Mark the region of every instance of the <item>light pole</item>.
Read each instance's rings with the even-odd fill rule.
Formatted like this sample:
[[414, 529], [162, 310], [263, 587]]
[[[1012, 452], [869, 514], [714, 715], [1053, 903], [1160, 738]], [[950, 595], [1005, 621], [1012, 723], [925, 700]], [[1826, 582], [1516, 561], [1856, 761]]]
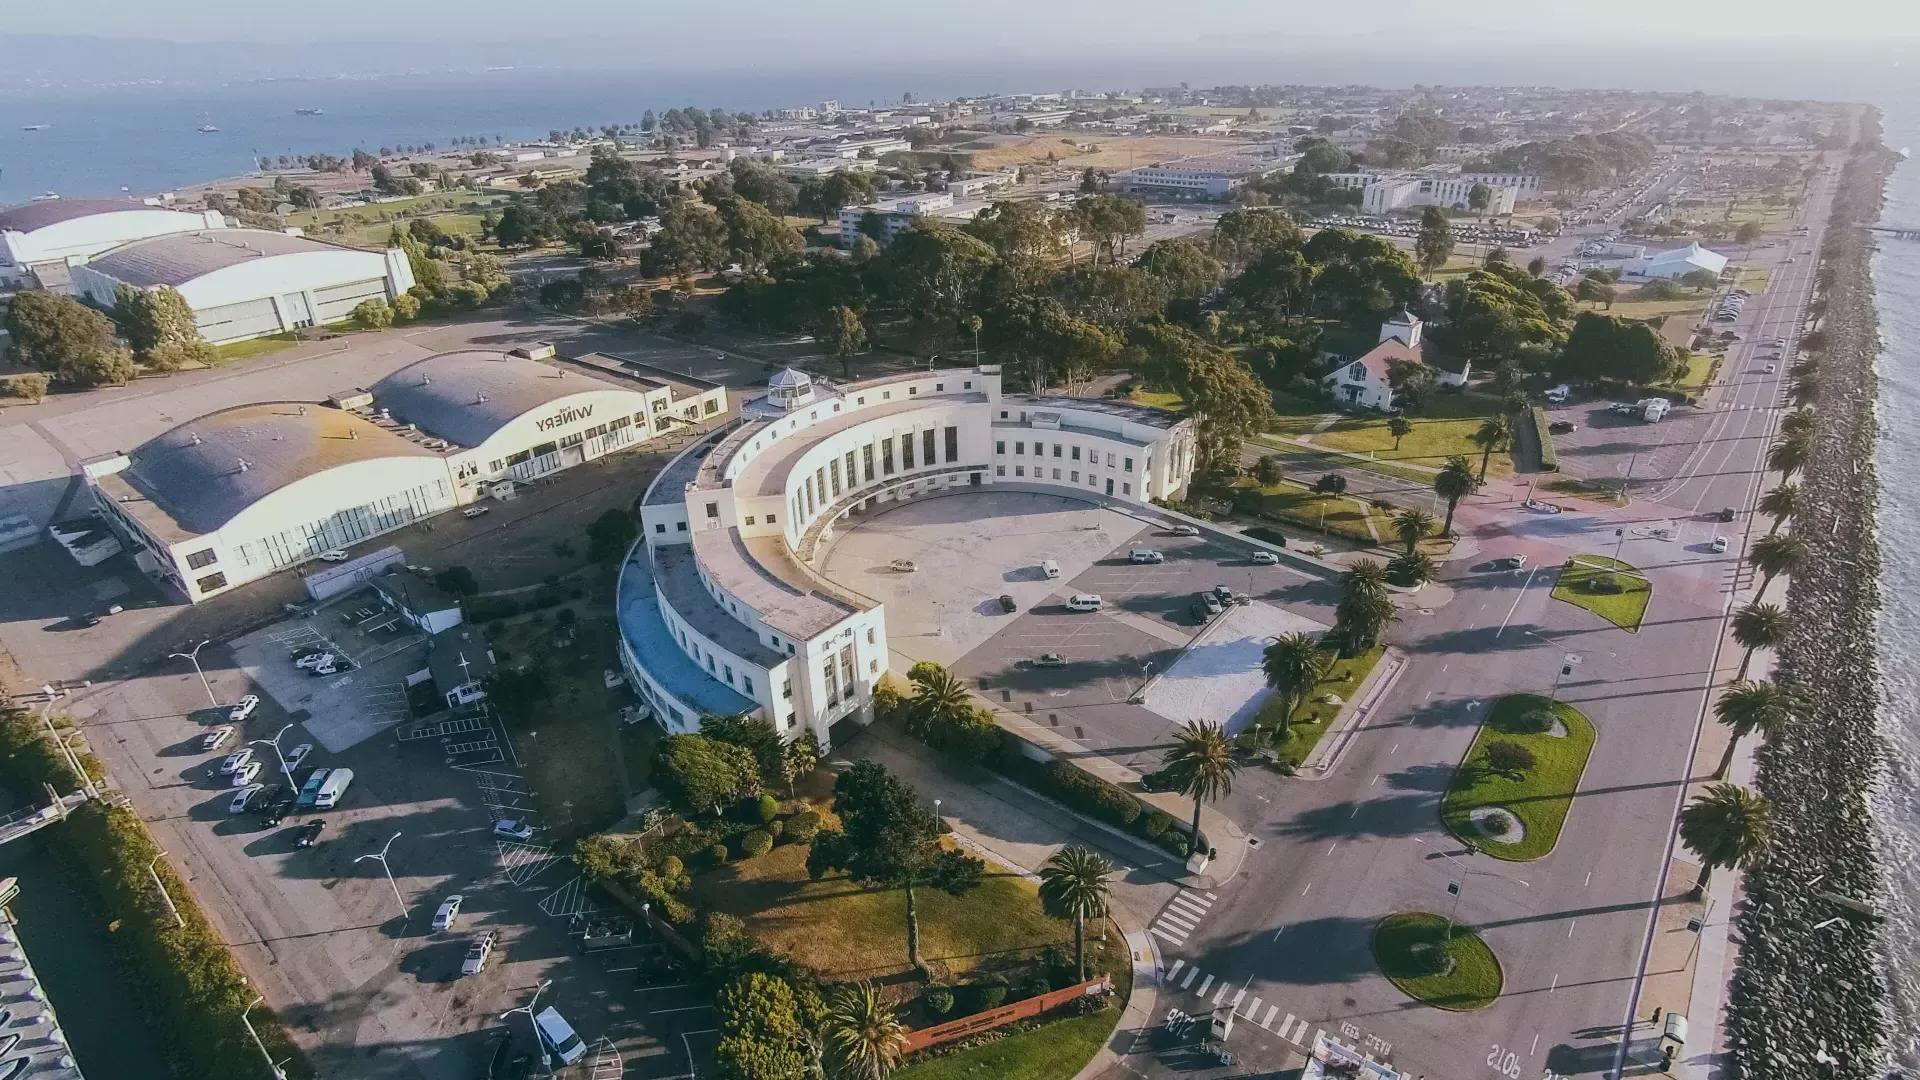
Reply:
[[184, 920], [158, 876], [155, 867], [158, 861], [167, 855], [166, 851], [162, 851], [149, 862], [147, 869], [152, 880], [176, 921], [177, 926], [184, 927]]
[[1562, 678], [1571, 674], [1575, 668], [1582, 662], [1582, 658], [1577, 654], [1567, 653], [1564, 657], [1564, 662], [1557, 670], [1549, 701], [1550, 710], [1557, 702], [1557, 692]]
[[1454, 898], [1447, 923], [1446, 940], [1450, 941], [1460, 896], [1464, 891], [1464, 876], [1475, 874], [1500, 878], [1530, 888], [1528, 881], [1491, 871], [1477, 869], [1469, 866], [1454, 856], [1418, 837], [1412, 837], [1413, 841], [1426, 847], [1459, 866], [1463, 875], [1462, 882], [1450, 882], [1450, 891]]
[[242, 1011], [242, 1020], [276, 1080], [286, 1080], [286, 1073], [280, 1066], [274, 1062], [250, 1021], [249, 1014], [252, 1008], [259, 1006], [264, 1001], [264, 997], [259, 995]]
[[251, 740], [250, 744], [264, 744], [272, 746], [280, 763], [283, 776], [290, 780], [291, 772], [280, 746], [280, 740], [284, 735], [286, 731], [291, 729], [294, 725], [290, 722], [281, 729], [270, 739], [259, 739]]
[[[515, 1013], [524, 1012], [528, 1017], [531, 1024], [533, 1022], [534, 1012], [540, 994], [551, 984], [551, 980], [543, 980], [537, 985], [533, 997], [526, 1006], [508, 1010], [500, 1014], [503, 1021]], [[536, 1040], [540, 1047], [542, 1062], [547, 1076], [553, 1076], [550, 1056], [540, 1034], [537, 1024], [534, 1024]]]
[[379, 862], [385, 874], [404, 919], [407, 913], [407, 908], [398, 891], [388, 860], [388, 853], [393, 842], [399, 838], [402, 833], [396, 832], [383, 846], [379, 853], [371, 853], [357, 857], [354, 861], [356, 864], [367, 859], [373, 859]]
[[189, 659], [203, 684], [211, 705], [217, 708], [220, 704], [213, 692], [203, 670], [198, 663], [197, 657], [199, 650], [211, 641], [207, 639], [194, 646], [190, 652], [172, 652], [169, 656]]

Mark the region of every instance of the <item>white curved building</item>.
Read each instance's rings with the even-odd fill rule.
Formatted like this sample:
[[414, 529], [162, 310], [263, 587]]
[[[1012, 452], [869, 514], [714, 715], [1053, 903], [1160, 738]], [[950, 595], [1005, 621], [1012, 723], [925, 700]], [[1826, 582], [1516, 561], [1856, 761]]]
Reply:
[[33, 273], [49, 286], [65, 279], [66, 267], [127, 243], [156, 236], [201, 230], [226, 228], [226, 219], [217, 211], [188, 212], [124, 200], [88, 199], [51, 199], [0, 209], [0, 282], [11, 282]]
[[1174, 494], [1185, 485], [1195, 460], [1193, 423], [1161, 411], [1092, 399], [1003, 397], [998, 366], [911, 373], [831, 388], [790, 370], [774, 375], [767, 394], [747, 404], [740, 419], [688, 448], [655, 479], [642, 502], [643, 536], [622, 568], [618, 600], [622, 661], [633, 683], [669, 732], [696, 731], [701, 716], [762, 712], [786, 738], [807, 732], [829, 747], [831, 725], [848, 717], [864, 720], [871, 688], [889, 665], [883, 605], [823, 579], [813, 569], [840, 524], [886, 503], [1009, 483], [1073, 494], [1093, 502], [1139, 502]]
[[369, 299], [391, 300], [414, 285], [410, 263], [401, 248], [371, 251], [286, 233], [252, 229], [224, 228], [167, 234], [123, 244], [70, 268], [74, 292], [104, 308], [112, 308], [120, 284], [142, 289], [173, 287], [193, 310], [201, 336], [214, 345], [345, 320], [357, 305]]

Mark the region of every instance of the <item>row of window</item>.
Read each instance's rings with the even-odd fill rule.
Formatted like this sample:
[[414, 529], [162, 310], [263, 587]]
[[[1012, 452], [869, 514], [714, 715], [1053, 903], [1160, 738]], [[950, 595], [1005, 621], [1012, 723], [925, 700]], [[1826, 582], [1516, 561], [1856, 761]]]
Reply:
[[[1013, 471], [1014, 478], [1023, 478], [1027, 476], [1027, 465], [1014, 465]], [[1098, 488], [1102, 480], [1089, 471], [1085, 477], [1090, 487]], [[1036, 479], [1046, 479], [1044, 467], [1040, 466], [1032, 466], [1032, 477]], [[1059, 481], [1063, 480], [1063, 469], [1056, 467], [1051, 470], [1051, 480]], [[1081, 472], [1077, 470], [1069, 470], [1070, 482], [1077, 485], [1081, 479]], [[1123, 481], [1120, 485], [1122, 495], [1132, 496], [1131, 484]], [[1006, 477], [1008, 467], [1004, 465], [996, 465], [996, 477]], [[1106, 494], [1113, 495], [1114, 481], [1110, 478], [1105, 480]]]
[[[806, 477], [793, 499], [796, 521], [807, 521], [847, 490], [876, 481], [874, 443], [867, 443], [858, 448], [860, 469], [856, 478], [856, 450], [851, 450], [830, 460]], [[932, 467], [940, 463], [936, 450], [944, 450], [945, 463], [955, 463], [959, 456], [958, 426], [949, 425], [940, 430], [929, 428], [918, 433], [898, 436], [899, 470], [912, 470], [918, 467]], [[878, 440], [879, 476], [890, 476], [896, 473], [895, 454], [896, 437], [888, 436]], [[916, 441], [922, 463], [916, 466]]]
[[[1069, 452], [1067, 456], [1073, 461], [1082, 461], [1082, 448], [1077, 445], [1064, 446], [1053, 442], [1051, 457], [1058, 459], [1063, 457], [1063, 449]], [[1032, 443], [1032, 456], [1045, 457], [1049, 445], [1037, 440]], [[1013, 444], [1013, 455], [1020, 456], [1027, 454], [1027, 442], [1017, 439]], [[1090, 465], [1099, 465], [1100, 450], [1088, 449], [1084, 457]], [[1008, 444], [1006, 440], [995, 440], [995, 456], [1006, 456]], [[1123, 471], [1131, 474], [1134, 470], [1134, 458], [1126, 455], [1123, 459]], [[1116, 467], [1116, 454], [1108, 451], [1105, 455], [1105, 465], [1109, 468]], [[1145, 470], [1151, 473], [1151, 458], [1145, 462]]]

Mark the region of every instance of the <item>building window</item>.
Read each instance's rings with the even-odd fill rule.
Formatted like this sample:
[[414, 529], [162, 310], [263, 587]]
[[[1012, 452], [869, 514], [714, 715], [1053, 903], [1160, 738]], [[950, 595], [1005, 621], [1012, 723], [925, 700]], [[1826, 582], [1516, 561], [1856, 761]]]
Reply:
[[1052, 456], [1055, 458], [1061, 458], [1063, 455], [1063, 448], [1062, 444], [1052, 444]]
[[1078, 461], [1081, 460], [1081, 447], [1077, 446], [1071, 447], [1070, 459], [1074, 461]]
[[828, 707], [838, 703], [839, 690], [835, 660], [830, 656], [824, 659], [822, 671], [826, 692], [825, 700]]
[[861, 450], [862, 458], [862, 472], [864, 482], [869, 483], [873, 482], [875, 477], [873, 447], [870, 443], [862, 446]]
[[970, 390], [972, 389], [972, 383], [970, 380], [963, 382], [963, 389]]
[[776, 515], [770, 512], [765, 515], [766, 523], [770, 525], [776, 523]]
[[217, 556], [213, 550], [209, 548], [188, 554], [186, 559], [187, 566], [191, 569], [199, 569], [217, 562]]
[[663, 535], [666, 531], [666, 523], [656, 523], [656, 532]]
[[1009, 417], [1009, 412], [1006, 410], [1001, 410], [998, 417], [1002, 420], [1007, 420]]
[[913, 437], [909, 434], [901, 437], [902, 468], [909, 470], [915, 468], [915, 449]]
[[792, 696], [792, 681], [789, 679], [783, 682], [782, 696], [783, 700], [790, 700]]
[[1004, 456], [1006, 452], [1006, 444], [1004, 440], [996, 440], [995, 447], [995, 454], [999, 456]]
[[945, 426], [944, 431], [945, 453], [945, 461], [950, 464], [956, 461], [958, 456], [958, 426]]
[[893, 444], [893, 439], [890, 437], [880, 440], [883, 475], [892, 475], [895, 471]]
[[936, 464], [936, 433], [930, 428], [922, 433], [923, 462], [928, 468]]
[[756, 515], [746, 515], [744, 519], [745, 525], [752, 526], [756, 524]]
[[883, 391], [883, 400], [891, 400], [891, 391]]
[[1131, 456], [1124, 459], [1124, 471], [1130, 473], [1134, 471], [1134, 460]]
[[818, 498], [823, 509], [828, 503], [829, 499], [826, 472], [825, 467], [818, 467], [816, 471]]
[[944, 383], [936, 383], [936, 392], [944, 392]]
[[[1077, 484], [1080, 479], [1080, 474], [1078, 470], [1073, 470], [1070, 475], [1070, 482]], [[749, 523], [751, 523], [751, 519], [749, 519]]]
[[837, 498], [841, 493], [841, 467], [840, 460], [836, 457], [829, 464], [832, 495]]
[[1131, 485], [1127, 483], [1122, 483], [1122, 491], [1123, 495], [1131, 495]]
[[716, 519], [720, 516], [717, 502], [709, 502], [705, 504], [705, 514], [708, 519]]
[[743, 692], [750, 697], [753, 695], [753, 685], [750, 678], [744, 674], [741, 677], [741, 684]]
[[1015, 441], [1015, 455], [1025, 455], [1025, 445], [1024, 441]]
[[855, 687], [855, 666], [854, 647], [849, 645], [842, 648], [839, 655], [842, 678], [846, 693], [850, 698], [854, 693]]
[[910, 396], [917, 396], [917, 386], [910, 386], [908, 390]]
[[729, 685], [734, 685], [734, 675], [733, 670], [730, 665], [723, 665], [725, 680]]
[[1115, 454], [1109, 451], [1106, 455], [1105, 465], [1110, 468], [1115, 467]]
[[1006, 465], [997, 465], [995, 475], [1003, 478], [1006, 474]]
[[841, 403], [835, 402], [831, 410], [835, 413], [841, 412]]
[[1056, 467], [1052, 469], [1052, 479], [1057, 480], [1061, 479], [1062, 471], [1060, 468]]
[[870, 675], [877, 675], [879, 670], [878, 659], [870, 659], [869, 664]]
[[1022, 465], [1015, 465], [1015, 477], [1025, 477], [1025, 467]]
[[676, 531], [681, 532], [686, 532], [688, 528], [688, 523], [683, 520], [676, 522]]
[[217, 572], [198, 579], [195, 585], [200, 592], [205, 593], [223, 588], [228, 584], [224, 573]]
[[849, 449], [844, 456], [846, 484], [849, 489], [857, 485], [855, 461], [855, 451]]

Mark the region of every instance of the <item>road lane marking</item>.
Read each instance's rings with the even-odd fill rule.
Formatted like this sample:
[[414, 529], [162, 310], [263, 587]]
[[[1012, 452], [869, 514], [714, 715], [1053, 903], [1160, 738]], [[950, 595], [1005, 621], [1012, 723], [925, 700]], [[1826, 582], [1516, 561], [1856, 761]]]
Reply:
[[1530, 1047], [1529, 1056], [1533, 1056], [1537, 1051], [1537, 1047], [1539, 1036], [1537, 1032], [1533, 1037]]
[[1375, 775], [1370, 782], [1370, 786], [1375, 786], [1381, 778], [1381, 774], [1375, 774]]
[[1209, 901], [1217, 900], [1217, 895], [1211, 892], [1207, 892], [1205, 895]]
[[1573, 936], [1574, 929], [1577, 924], [1577, 918], [1570, 923], [1567, 935], [1569, 939]]
[[1390, 750], [1389, 753], [1390, 755], [1396, 752], [1400, 743], [1396, 742]]
[[[1269, 1006], [1268, 1010], [1260, 1025], [1265, 1029], [1271, 1031], [1272, 1022], [1279, 1010], [1277, 1006]], [[1290, 1024], [1292, 1017], [1289, 1013], [1287, 1019]]]
[[1184, 991], [1199, 973], [1198, 967], [1188, 968], [1188, 972], [1185, 978], [1181, 983], [1181, 987]]
[[1327, 855], [1330, 856], [1337, 847], [1338, 841], [1334, 841], [1330, 846]]
[[1285, 928], [1284, 924], [1276, 929], [1272, 942], [1277, 942], [1282, 934], [1284, 933]]
[[1303, 898], [1310, 891], [1312, 884], [1310, 881], [1303, 890], [1302, 894]]
[[1496, 633], [1495, 641], [1502, 635], [1514, 614], [1520, 601], [1525, 597], [1526, 591], [1530, 586], [1531, 580], [1541, 567], [1537, 566], [1529, 572], [1510, 609]]
[[1212, 1000], [1212, 1004], [1218, 1006], [1225, 997], [1227, 992], [1231, 988], [1230, 984], [1222, 982], [1215, 996]]
[[1583, 883], [1583, 887], [1589, 885], [1591, 881], [1592, 872], [1588, 871], [1586, 875], [1585, 880]]
[[1210, 973], [1196, 992], [1200, 996], [1204, 998], [1207, 991], [1216, 979]]
[[1556, 973], [1552, 981], [1549, 992], [1551, 995], [1557, 988], [1557, 984], [1559, 975]]

